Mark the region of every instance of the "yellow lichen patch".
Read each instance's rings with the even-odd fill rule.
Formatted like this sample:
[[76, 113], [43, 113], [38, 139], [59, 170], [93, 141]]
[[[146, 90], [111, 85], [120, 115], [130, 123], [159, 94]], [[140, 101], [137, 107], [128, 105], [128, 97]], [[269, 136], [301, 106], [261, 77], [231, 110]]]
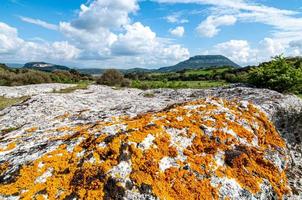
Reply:
[[7, 162], [0, 164], [0, 176], [2, 176], [7, 170], [9, 166], [9, 163]]
[[63, 120], [71, 116], [69, 112], [68, 114], [67, 112], [62, 115], [55, 117], [56, 120]]
[[5, 148], [0, 148], [0, 152], [9, 151], [15, 148], [16, 147], [16, 143], [14, 142], [9, 143]]
[[[212, 177], [233, 179], [244, 189], [252, 195], [257, 195], [261, 190], [260, 185], [267, 180], [280, 199], [288, 192], [287, 181], [283, 166], [282, 170], [266, 157], [266, 152], [277, 152], [281, 157], [285, 151], [285, 144], [273, 125], [264, 113], [251, 104], [246, 107], [241, 107], [239, 102], [214, 98], [200, 100], [177, 105], [158, 113], [149, 113], [132, 118], [126, 116], [112, 118], [111, 122], [99, 122], [95, 124], [56, 128], [53, 132], [60, 132], [59, 136], [50, 139], [50, 141], [62, 141], [63, 145], [52, 151], [43, 155], [32, 162], [23, 165], [13, 182], [0, 184], [0, 196], [18, 196], [25, 199], [41, 199], [45, 196], [49, 199], [63, 199], [73, 197], [80, 199], [111, 199], [123, 197], [126, 193], [125, 185], [132, 192], [144, 192], [162, 199], [220, 199], [222, 183], [212, 184]], [[10, 164], [1, 164], [0, 169], [1, 176], [7, 172]], [[143, 148], [145, 144], [149, 148]], [[115, 170], [120, 170], [117, 174]]]
[[38, 127], [34, 127], [24, 130], [28, 133], [32, 133], [38, 130]]

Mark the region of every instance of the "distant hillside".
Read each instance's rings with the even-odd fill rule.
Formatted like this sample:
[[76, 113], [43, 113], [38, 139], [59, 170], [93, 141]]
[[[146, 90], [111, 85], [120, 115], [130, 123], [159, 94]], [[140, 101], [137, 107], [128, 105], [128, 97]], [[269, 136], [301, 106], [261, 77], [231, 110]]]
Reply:
[[6, 65], [7, 66], [11, 68], [21, 68], [25, 65], [24, 64], [16, 63], [5, 63]]
[[152, 69], [138, 68], [130, 68], [132, 69], [120, 70], [124, 73], [134, 73], [132, 72], [141, 73], [145, 73], [157, 71], [156, 69]]
[[106, 69], [94, 68], [79, 68], [75, 70], [77, 70], [77, 71], [84, 74], [95, 75], [102, 74], [105, 70]]
[[199, 55], [190, 58], [187, 60], [179, 63], [173, 66], [168, 67], [164, 67], [157, 70], [160, 72], [173, 72], [180, 71], [186, 69], [194, 69], [207, 68], [214, 67], [229, 66], [237, 68], [241, 67], [226, 57], [221, 55]]
[[52, 72], [56, 70], [68, 71], [72, 70], [71, 69], [65, 66], [48, 63], [42, 62], [29, 62], [31, 63], [26, 63], [23, 68], [29, 69], [33, 69], [47, 72]]
[[[75, 69], [81, 73], [92, 75], [98, 75], [104, 73], [105, 70], [106, 72], [106, 69], [94, 68], [82, 68], [78, 69]], [[132, 68], [130, 69], [116, 69], [125, 74], [130, 73], [143, 73], [152, 72], [156, 70], [141, 68]]]

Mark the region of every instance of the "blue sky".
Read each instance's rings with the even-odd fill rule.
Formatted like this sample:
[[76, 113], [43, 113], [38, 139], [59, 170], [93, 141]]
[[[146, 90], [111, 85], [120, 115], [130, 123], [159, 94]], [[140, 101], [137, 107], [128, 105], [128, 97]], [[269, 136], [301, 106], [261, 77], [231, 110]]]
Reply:
[[0, 10], [0, 62], [6, 62], [23, 63], [31, 61], [46, 61], [70, 66], [108, 68], [112, 67], [123, 68], [139, 67], [154, 68], [171, 65], [195, 55], [206, 54], [222, 54], [242, 65], [254, 64], [268, 60], [273, 56], [281, 54], [288, 56], [298, 56], [302, 54], [302, 2], [298, 0], [225, 0], [216, 1], [210, 0], [110, 0], [2, 0]]

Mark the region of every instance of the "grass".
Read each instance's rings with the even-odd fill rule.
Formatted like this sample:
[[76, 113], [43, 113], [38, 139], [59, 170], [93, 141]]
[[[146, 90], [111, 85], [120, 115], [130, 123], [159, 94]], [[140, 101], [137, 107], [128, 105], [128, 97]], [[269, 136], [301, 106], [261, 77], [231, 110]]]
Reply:
[[213, 68], [205, 69], [189, 70], [184, 73], [187, 75], [211, 75], [220, 74], [231, 69], [230, 67], [221, 67], [217, 68]]
[[0, 96], [0, 110], [1, 110], [8, 107], [18, 104], [30, 98], [26, 96], [25, 97], [15, 98], [7, 98], [2, 96], [1, 98]]
[[70, 87], [56, 91], [52, 92], [55, 93], [60, 93], [62, 94], [71, 93], [77, 90], [86, 90], [88, 87], [90, 83], [88, 82], [82, 82], [76, 85], [77, 86]]
[[155, 97], [155, 94], [153, 93], [144, 93], [143, 96], [147, 98], [151, 98]]
[[201, 89], [215, 87], [224, 86], [228, 84], [224, 81], [133, 81], [131, 85], [131, 87], [142, 89], [148, 89], [167, 88], [172, 88], [177, 89], [186, 88]]
[[302, 94], [301, 94], [296, 95], [302, 99]]
[[12, 127], [10, 128], [5, 129], [1, 130], [0, 129], [0, 134], [6, 134], [19, 129], [19, 127]]

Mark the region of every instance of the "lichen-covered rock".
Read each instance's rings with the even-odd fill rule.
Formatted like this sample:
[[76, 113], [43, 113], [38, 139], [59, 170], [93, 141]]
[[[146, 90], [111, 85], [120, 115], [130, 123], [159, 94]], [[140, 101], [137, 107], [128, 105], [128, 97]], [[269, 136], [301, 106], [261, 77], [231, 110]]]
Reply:
[[246, 102], [228, 101], [222, 99], [208, 98], [173, 106], [161, 112], [145, 114], [132, 118], [126, 116], [110, 119], [92, 124], [65, 126], [41, 131], [35, 128], [27, 130], [18, 134], [7, 134], [5, 140], [1, 142], [1, 178], [0, 193], [3, 198], [19, 197], [31, 199], [35, 198], [64, 199], [68, 197], [94, 199], [103, 198], [121, 199], [119, 198], [138, 199], [207, 199], [230, 198], [250, 199], [255, 198], [281, 198], [290, 192], [285, 171], [287, 166], [286, 147], [285, 143], [265, 114], [252, 104]]
[[[58, 94], [38, 92], [29, 100], [19, 105], [0, 111], [0, 199], [40, 199], [95, 199], [181, 199], [257, 199], [288, 198], [297, 199], [301, 198], [301, 148], [301, 119], [302, 101], [290, 95], [283, 95], [273, 91], [242, 87], [220, 88], [205, 90], [172, 90], [164, 89], [148, 91], [154, 93], [154, 97], [150, 98], [142, 90], [130, 89], [118, 90], [101, 86], [91, 86], [86, 90], [81, 90], [68, 94]], [[0, 93], [9, 97], [9, 91], [0, 89]], [[31, 90], [32, 86], [24, 86], [23, 90]], [[12, 88], [15, 94], [20, 88]]]

